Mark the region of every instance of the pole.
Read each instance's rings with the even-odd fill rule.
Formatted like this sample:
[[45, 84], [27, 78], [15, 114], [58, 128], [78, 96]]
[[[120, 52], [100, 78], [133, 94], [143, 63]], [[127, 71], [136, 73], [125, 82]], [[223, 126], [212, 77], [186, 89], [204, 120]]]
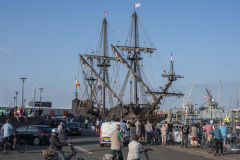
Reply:
[[34, 94], [34, 100], [33, 98], [34, 102], [34, 114], [35, 112], [35, 103], [36, 91], [36, 81], [35, 79], [35, 83]]
[[237, 102], [238, 108], [238, 112], [240, 110], [240, 106], [239, 102], [240, 98], [240, 85], [239, 83], [238, 94], [238, 98]]
[[15, 98], [14, 96], [14, 108], [15, 106], [16, 96]]
[[41, 99], [42, 97], [41, 96], [42, 90], [45, 88], [39, 88], [40, 90], [40, 109], [41, 107]]
[[232, 134], [234, 138], [235, 143], [236, 141], [235, 142], [236, 134], [236, 125], [235, 116], [235, 112], [233, 109], [232, 114], [232, 121], [233, 133]]
[[7, 104], [5, 110], [7, 110], [8, 105], [9, 107], [8, 100], [8, 95], [9, 93], [7, 91]]
[[20, 78], [22, 81], [22, 106], [24, 110], [24, 83], [25, 79], [28, 79], [26, 78]]
[[15, 91], [16, 95], [16, 108], [17, 106], [17, 99], [18, 91]]

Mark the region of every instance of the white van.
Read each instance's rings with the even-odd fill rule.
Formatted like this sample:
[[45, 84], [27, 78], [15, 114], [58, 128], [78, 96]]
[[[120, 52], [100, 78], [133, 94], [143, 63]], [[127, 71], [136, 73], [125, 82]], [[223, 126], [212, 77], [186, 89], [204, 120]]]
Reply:
[[122, 137], [124, 140], [124, 144], [128, 144], [129, 140], [129, 136], [130, 136], [128, 131], [126, 129], [125, 123], [123, 122], [106, 122], [102, 123], [101, 127], [99, 140], [100, 142], [100, 146], [103, 147], [105, 143], [106, 144], [111, 144], [111, 139], [110, 141], [111, 135], [111, 133], [114, 131], [117, 124], [120, 124], [121, 129], [120, 132], [121, 132], [123, 136]]

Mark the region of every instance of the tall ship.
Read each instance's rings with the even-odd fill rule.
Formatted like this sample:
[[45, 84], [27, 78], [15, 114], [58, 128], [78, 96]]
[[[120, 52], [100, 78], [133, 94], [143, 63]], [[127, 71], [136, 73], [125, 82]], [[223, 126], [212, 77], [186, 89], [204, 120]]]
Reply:
[[[184, 76], [176, 75], [175, 72], [172, 54], [171, 55], [170, 64], [170, 68], [166, 67], [160, 60], [159, 54], [145, 31], [136, 11], [135, 10], [131, 17], [131, 21], [127, 36], [125, 41], [121, 41], [122, 38], [114, 43], [109, 44], [109, 40], [113, 40], [110, 36], [111, 31], [114, 33], [111, 29], [105, 15], [103, 20], [99, 39], [95, 48], [91, 48], [91, 55], [88, 49], [85, 54], [79, 54], [81, 69], [79, 69], [79, 74], [82, 79], [80, 82], [81, 86], [80, 92], [76, 86], [75, 98], [72, 101], [72, 113], [76, 116], [84, 115], [89, 117], [93, 116], [116, 120], [123, 119], [133, 122], [137, 120], [144, 121], [150, 120], [153, 124], [166, 119], [167, 114], [156, 114], [161, 107], [162, 102], [166, 97], [175, 96], [179, 98], [185, 94], [178, 93], [172, 85], [178, 78], [184, 78]], [[158, 82], [163, 82], [163, 85], [159, 85]], [[157, 72], [154, 75], [153, 71]]]

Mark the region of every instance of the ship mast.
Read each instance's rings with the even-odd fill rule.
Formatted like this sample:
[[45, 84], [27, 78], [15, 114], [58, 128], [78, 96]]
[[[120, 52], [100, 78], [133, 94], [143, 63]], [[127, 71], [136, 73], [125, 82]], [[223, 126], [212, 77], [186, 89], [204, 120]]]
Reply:
[[[138, 47], [137, 38], [137, 15], [135, 10], [133, 15], [134, 19], [134, 33], [135, 45], [134, 43], [135, 48]], [[137, 65], [138, 59], [137, 61], [138, 56], [136, 50], [134, 50], [134, 58], [133, 56], [134, 64], [134, 70], [136, 74], [137, 72]], [[134, 91], [135, 95], [134, 100], [135, 98], [135, 102], [136, 106], [138, 102], [137, 89], [137, 81], [135, 78], [134, 83], [134, 88], [135, 86]]]
[[[108, 43], [106, 43], [107, 25], [106, 18], [104, 18], [103, 23], [104, 32], [103, 30], [104, 34], [104, 42], [103, 42], [104, 44], [103, 53], [104, 51], [103, 55], [105, 58], [106, 54], [106, 44]], [[106, 103], [105, 98], [105, 87], [103, 84], [102, 88], [103, 96], [103, 115], [105, 115], [105, 107]], [[103, 60], [102, 67], [103, 65], [103, 81], [105, 81], [106, 70], [107, 66], [106, 64], [106, 60]]]
[[[99, 50], [98, 48], [99, 54], [100, 55], [87, 55], [85, 54], [86, 59], [90, 59], [91, 60], [96, 59], [97, 61], [97, 66], [101, 68], [102, 70], [102, 81], [104, 81], [104, 83], [102, 83], [102, 105], [103, 107], [102, 114], [105, 115], [106, 101], [106, 83], [108, 87], [110, 87], [109, 84], [108, 67], [110, 67], [110, 60], [115, 60], [115, 58], [111, 57], [107, 57], [109, 56], [108, 49], [107, 26], [107, 22], [106, 18], [104, 18], [102, 24], [102, 29], [100, 35]], [[112, 98], [112, 96], [109, 96], [109, 99], [110, 103], [113, 103]], [[91, 71], [91, 74], [94, 74], [92, 73], [96, 71]], [[92, 68], [94, 67], [92, 66], [91, 66]], [[111, 91], [110, 93], [112, 94]], [[99, 74], [98, 76], [100, 76]]]
[[[134, 70], [130, 73], [132, 74], [134, 72], [134, 74], [138, 75], [139, 79], [141, 79], [140, 72], [139, 68], [138, 70], [139, 65], [138, 62], [142, 59], [140, 56], [141, 52], [148, 53], [153, 53], [153, 51], [157, 50], [154, 48], [149, 48], [139, 47], [139, 42], [138, 23], [138, 17], [136, 12], [135, 10], [132, 16], [132, 24], [130, 28], [129, 46], [115, 46], [122, 51], [123, 50], [128, 52], [128, 55], [127, 60], [129, 60], [133, 62], [133, 67], [130, 67]], [[134, 104], [137, 106], [139, 98], [138, 97], [138, 83], [142, 84], [139, 82], [137, 78], [133, 78], [134, 82]], [[112, 47], [114, 51], [115, 50], [116, 51], [117, 50]], [[143, 87], [145, 88], [144, 85]]]

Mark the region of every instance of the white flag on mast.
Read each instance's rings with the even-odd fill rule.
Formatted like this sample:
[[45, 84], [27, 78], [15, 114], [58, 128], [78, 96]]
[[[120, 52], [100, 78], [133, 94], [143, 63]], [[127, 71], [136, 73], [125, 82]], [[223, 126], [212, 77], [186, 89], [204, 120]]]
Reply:
[[141, 4], [139, 3], [135, 3], [135, 7], [140, 7]]

